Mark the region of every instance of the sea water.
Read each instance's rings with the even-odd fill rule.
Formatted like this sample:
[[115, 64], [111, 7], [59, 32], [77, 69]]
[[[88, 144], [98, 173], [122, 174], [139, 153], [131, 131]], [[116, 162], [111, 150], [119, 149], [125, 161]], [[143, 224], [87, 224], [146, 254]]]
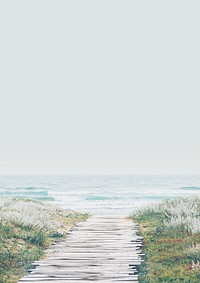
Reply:
[[152, 175], [144, 176], [140, 175], [136, 176], [118, 175], [86, 175], [78, 176], [74, 175], [58, 176], [49, 175], [47, 176], [0, 176], [0, 196], [11, 196], [19, 198], [29, 198], [54, 203], [60, 207], [73, 209], [82, 212], [88, 212], [93, 214], [102, 215], [112, 214], [113, 215], [128, 215], [132, 211], [138, 207], [143, 206], [169, 198], [197, 195], [200, 195], [200, 176], [196, 176], [192, 175], [188, 176], [168, 176], [158, 176]]

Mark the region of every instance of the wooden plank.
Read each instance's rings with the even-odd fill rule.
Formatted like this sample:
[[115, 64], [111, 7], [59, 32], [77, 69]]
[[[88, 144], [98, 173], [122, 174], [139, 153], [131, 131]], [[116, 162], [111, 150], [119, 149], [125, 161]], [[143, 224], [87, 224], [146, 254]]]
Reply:
[[142, 243], [142, 237], [137, 236], [138, 226], [134, 226], [131, 221], [124, 218], [114, 217], [104, 218], [106, 217], [92, 217], [85, 222], [77, 225], [70, 231], [67, 238], [56, 243], [46, 251], [47, 256], [44, 260], [33, 262], [36, 268], [30, 270], [30, 274], [18, 281], [21, 282], [56, 282], [69, 282], [73, 283], [97, 281], [102, 283], [121, 282], [138, 282], [138, 274], [136, 267], [142, 263], [142, 255], [141, 251]]

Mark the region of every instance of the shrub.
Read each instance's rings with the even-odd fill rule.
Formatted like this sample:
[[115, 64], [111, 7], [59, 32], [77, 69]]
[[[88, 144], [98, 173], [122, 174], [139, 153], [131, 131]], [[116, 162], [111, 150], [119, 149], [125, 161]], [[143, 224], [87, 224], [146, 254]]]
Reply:
[[163, 220], [162, 224], [166, 227], [179, 230], [181, 229], [188, 233], [193, 235], [200, 233], [200, 197], [192, 197], [190, 198], [181, 198], [173, 200], [167, 200], [161, 203], [152, 205], [145, 208], [140, 209], [133, 212], [133, 217], [139, 219], [140, 217], [144, 218], [154, 216], [159, 216], [160, 220]]

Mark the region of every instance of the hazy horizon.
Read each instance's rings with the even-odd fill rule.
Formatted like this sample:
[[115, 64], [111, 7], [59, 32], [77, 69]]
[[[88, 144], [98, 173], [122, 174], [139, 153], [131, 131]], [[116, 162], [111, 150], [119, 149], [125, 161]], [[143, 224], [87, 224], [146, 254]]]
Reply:
[[4, 174], [0, 174], [0, 176], [5, 177], [7, 176], [12, 177], [18, 176], [25, 177], [31, 176], [35, 177], [39, 176], [43, 177], [54, 176], [68, 177], [73, 176], [85, 177], [84, 176], [88, 177], [97, 176], [111, 176], [115, 177], [119, 176], [126, 177], [124, 176], [137, 177], [141, 177], [139, 176], [145, 177], [145, 176], [149, 177], [153, 176], [157, 177], [161, 176], [160, 177], [174, 176], [187, 177], [193, 176], [198, 177], [200, 174], [178, 174], [174, 173], [170, 174], [158, 174], [154, 173], [150, 174], [125, 174], [127, 173], [122, 174], [118, 174], [100, 173], [87, 173], [79, 174], [75, 173], [67, 174], [54, 174], [56, 173], [50, 174], [51, 173], [47, 174], [37, 173], [25, 174], [21, 173], [15, 174], [6, 173]]
[[199, 82], [200, 72], [200, 40], [198, 36], [200, 23], [199, 11], [200, 5], [198, 1], [125, 1], [112, 0], [108, 1], [64, 1], [40, 0], [30, 1], [21, 0], [0, 2], [0, 22], [1, 36], [0, 57], [1, 61], [0, 70], [1, 77], [0, 94], [0, 175], [114, 175], [200, 175], [200, 134], [198, 124], [200, 120], [199, 101], [200, 86]]

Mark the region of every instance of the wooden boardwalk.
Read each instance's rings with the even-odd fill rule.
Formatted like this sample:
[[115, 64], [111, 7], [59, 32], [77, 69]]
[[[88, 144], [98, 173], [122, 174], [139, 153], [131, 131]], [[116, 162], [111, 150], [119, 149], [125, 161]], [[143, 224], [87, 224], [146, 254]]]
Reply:
[[58, 283], [68, 282], [72, 283], [89, 282], [96, 281], [101, 283], [116, 282], [138, 282], [137, 268], [141, 263], [141, 245], [142, 247], [141, 237], [137, 236], [138, 228], [128, 219], [117, 217], [91, 217], [85, 222], [80, 223], [72, 229], [69, 236], [63, 241], [56, 244], [49, 250], [46, 258], [40, 261], [33, 263], [37, 266], [28, 275], [22, 278], [19, 282], [41, 282], [45, 283], [49, 282]]

